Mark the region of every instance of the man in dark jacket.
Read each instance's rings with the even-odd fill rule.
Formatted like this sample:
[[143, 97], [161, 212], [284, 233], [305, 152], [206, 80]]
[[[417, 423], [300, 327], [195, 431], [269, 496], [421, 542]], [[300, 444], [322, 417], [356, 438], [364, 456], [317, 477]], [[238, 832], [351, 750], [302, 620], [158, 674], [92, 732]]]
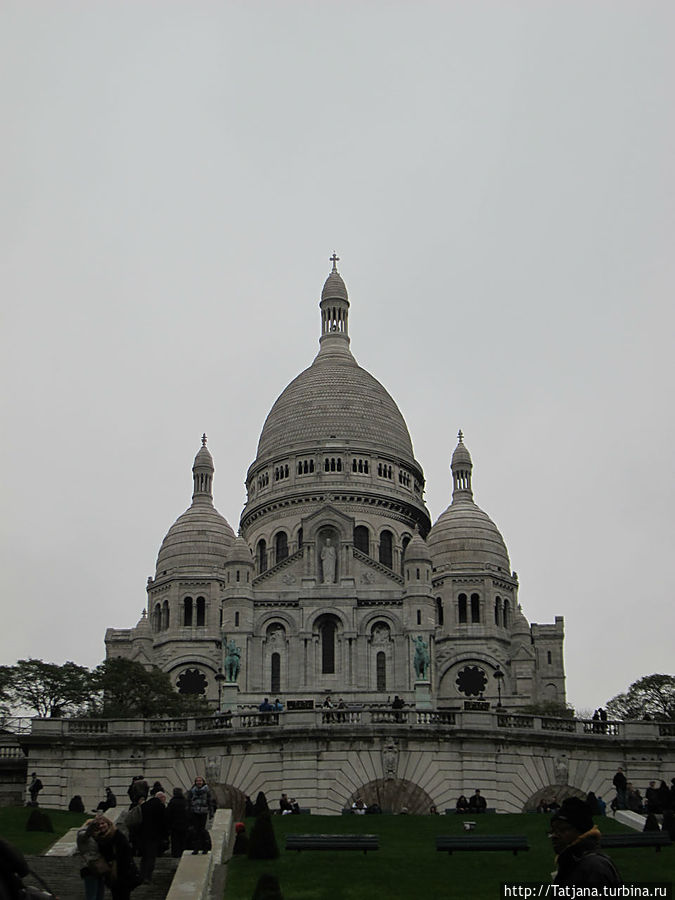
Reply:
[[141, 858], [140, 871], [144, 883], [150, 883], [155, 866], [156, 858], [159, 854], [161, 845], [169, 837], [169, 824], [166, 806], [166, 795], [162, 792], [157, 792], [155, 796], [146, 801], [141, 805], [142, 819], [139, 831], [140, 835]]
[[613, 779], [613, 784], [616, 790], [616, 809], [627, 809], [627, 780], [623, 768], [619, 767]]
[[550, 836], [558, 867], [553, 883], [560, 885], [574, 885], [596, 887], [608, 886], [613, 887], [623, 884], [619, 874], [610, 858], [599, 852], [601, 834], [594, 824], [590, 809], [585, 801], [573, 796], [564, 800], [559, 810], [551, 819], [551, 831]]

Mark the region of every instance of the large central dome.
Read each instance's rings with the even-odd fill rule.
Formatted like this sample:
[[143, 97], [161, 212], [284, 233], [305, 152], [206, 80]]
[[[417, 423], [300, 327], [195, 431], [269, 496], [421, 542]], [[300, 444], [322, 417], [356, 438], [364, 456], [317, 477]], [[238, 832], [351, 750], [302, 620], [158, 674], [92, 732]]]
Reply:
[[395, 402], [379, 381], [358, 365], [350, 351], [347, 323], [349, 304], [344, 281], [334, 267], [325, 284], [321, 295], [322, 330], [320, 351], [312, 364], [290, 383], [275, 402], [264, 424], [257, 449], [257, 462], [285, 455], [306, 446], [319, 446], [336, 441], [354, 447], [396, 457], [410, 464], [414, 463], [412, 443], [405, 421]]
[[356, 448], [371, 449], [379, 453], [394, 455], [413, 464], [413, 448], [407, 426], [395, 402], [383, 386], [371, 375], [357, 364], [349, 350], [344, 357], [324, 357], [320, 352], [313, 364], [291, 382], [276, 401], [265, 422], [258, 445], [257, 460], [286, 454], [291, 450], [308, 443], [318, 445], [332, 441], [348, 442]]

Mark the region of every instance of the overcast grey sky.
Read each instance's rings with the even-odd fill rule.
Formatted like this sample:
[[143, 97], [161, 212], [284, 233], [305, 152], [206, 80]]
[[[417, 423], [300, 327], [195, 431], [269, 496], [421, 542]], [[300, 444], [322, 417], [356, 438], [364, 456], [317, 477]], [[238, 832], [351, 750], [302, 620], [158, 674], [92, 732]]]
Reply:
[[405, 417], [427, 480], [427, 502], [434, 521], [450, 502], [449, 460], [460, 426], [473, 456], [475, 500], [500, 526], [520, 581], [522, 610], [532, 623], [565, 616], [568, 698], [579, 707], [593, 709], [645, 673], [673, 671], [674, 600], [670, 580], [675, 505], [673, 391], [675, 5], [670, 0], [522, 2], [199, 2], [5, 0], [0, 8], [0, 284], [2, 292], [2, 664], [28, 655], [95, 666], [103, 657], [105, 627], [136, 624], [162, 537], [191, 500], [191, 463], [204, 430], [216, 463], [215, 504], [236, 530], [244, 498], [243, 481], [268, 410], [287, 383], [312, 361], [318, 347], [320, 292], [334, 248], [351, 298], [350, 330], [354, 355], [390, 391]]

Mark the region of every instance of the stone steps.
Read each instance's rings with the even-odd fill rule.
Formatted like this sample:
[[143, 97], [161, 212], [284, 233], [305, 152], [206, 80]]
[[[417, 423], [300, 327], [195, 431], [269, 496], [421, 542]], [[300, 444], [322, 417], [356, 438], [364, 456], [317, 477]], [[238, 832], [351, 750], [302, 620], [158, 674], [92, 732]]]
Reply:
[[[80, 856], [61, 857], [49, 856], [27, 856], [26, 861], [31, 870], [37, 873], [61, 900], [79, 900], [84, 895], [82, 879], [79, 874], [82, 864]], [[169, 890], [179, 860], [165, 857], [157, 858], [152, 884], [148, 885], [141, 885], [133, 891], [133, 900], [164, 900]], [[23, 880], [25, 884], [39, 885], [36, 880], [29, 876]], [[106, 890], [106, 898], [110, 895]]]

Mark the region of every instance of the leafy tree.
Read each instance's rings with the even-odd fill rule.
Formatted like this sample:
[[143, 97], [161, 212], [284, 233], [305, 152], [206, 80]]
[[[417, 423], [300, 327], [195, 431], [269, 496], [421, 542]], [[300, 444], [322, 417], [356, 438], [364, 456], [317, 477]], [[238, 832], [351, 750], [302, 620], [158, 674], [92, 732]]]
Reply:
[[108, 718], [141, 717], [146, 718], [167, 715], [177, 716], [210, 712], [204, 699], [181, 695], [176, 692], [167, 673], [155, 666], [148, 669], [138, 662], [118, 657], [105, 660], [93, 672], [97, 696], [87, 713]]
[[86, 668], [69, 661], [61, 665], [31, 658], [20, 660], [13, 667], [2, 667], [6, 670], [1, 679], [9, 672], [5, 692], [12, 706], [26, 708], [41, 717], [58, 717], [81, 708], [90, 698], [92, 693], [92, 673]]
[[5, 666], [0, 666], [0, 715], [5, 715], [9, 714], [11, 697], [10, 687], [12, 679], [12, 674], [11, 667]]
[[626, 692], [615, 696], [605, 706], [610, 717], [625, 720], [639, 720], [648, 718], [659, 720], [675, 720], [675, 675], [659, 674], [654, 674], [640, 678], [631, 684]]

